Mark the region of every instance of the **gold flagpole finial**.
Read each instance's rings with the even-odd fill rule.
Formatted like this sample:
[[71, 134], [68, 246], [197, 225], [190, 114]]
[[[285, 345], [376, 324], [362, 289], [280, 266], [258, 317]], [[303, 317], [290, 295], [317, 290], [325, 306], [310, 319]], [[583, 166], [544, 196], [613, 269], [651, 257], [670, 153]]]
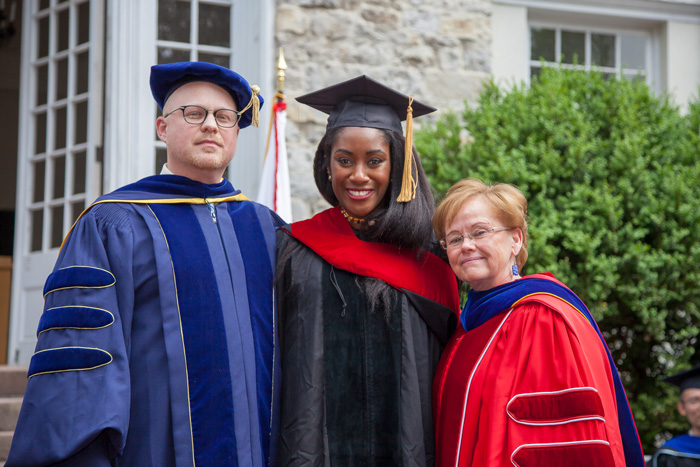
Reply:
[[279, 48], [279, 53], [277, 67], [277, 93], [283, 94], [284, 89], [285, 71], [287, 67], [282, 48]]

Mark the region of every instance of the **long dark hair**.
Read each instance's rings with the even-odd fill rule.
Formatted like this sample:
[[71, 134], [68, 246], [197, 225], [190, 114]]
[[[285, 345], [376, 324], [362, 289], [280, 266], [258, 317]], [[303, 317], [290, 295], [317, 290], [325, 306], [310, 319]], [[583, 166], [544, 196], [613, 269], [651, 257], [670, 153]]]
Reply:
[[[401, 204], [396, 200], [400, 193], [404, 167], [404, 155], [405, 141], [402, 134], [390, 130], [380, 129], [390, 149], [391, 176], [384, 200], [380, 203], [379, 207], [367, 220], [374, 220], [374, 224], [362, 233], [363, 240], [393, 244], [401, 248], [429, 250], [433, 241], [432, 218], [435, 208], [434, 198], [418, 154], [413, 147], [415, 165], [414, 176], [418, 186], [415, 199]], [[314, 176], [317, 187], [324, 198], [333, 206], [338, 206], [339, 202], [334, 193], [331, 182], [328, 178], [331, 150], [339, 134], [346, 127], [338, 127], [328, 130], [320, 142], [316, 151], [314, 161]]]

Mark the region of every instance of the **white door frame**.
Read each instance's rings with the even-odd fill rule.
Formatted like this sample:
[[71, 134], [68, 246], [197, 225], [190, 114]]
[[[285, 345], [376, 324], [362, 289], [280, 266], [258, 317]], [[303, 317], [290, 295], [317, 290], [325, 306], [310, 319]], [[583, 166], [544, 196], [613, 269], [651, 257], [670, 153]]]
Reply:
[[[67, 15], [69, 25], [75, 25], [78, 20], [77, 5], [84, 2], [71, 1], [59, 4], [52, 0], [49, 8], [38, 12], [38, 0], [26, 0], [23, 10], [22, 43], [20, 74], [20, 95], [16, 213], [8, 355], [8, 364], [27, 364], [32, 356], [36, 342], [36, 330], [43, 308], [43, 283], [52, 269], [58, 254], [53, 228], [61, 229], [58, 233], [61, 239], [69, 230], [76, 207], [80, 210], [100, 192], [101, 186], [98, 150], [102, 143], [102, 96], [103, 82], [104, 0], [89, 0], [89, 41], [79, 46], [77, 30], [69, 28], [67, 49], [57, 52], [57, 31], [59, 27], [56, 12], [61, 11]], [[85, 191], [73, 194], [73, 160], [71, 153], [85, 152]], [[54, 148], [56, 126], [52, 124], [56, 108], [65, 108], [65, 140], [62, 148]], [[88, 69], [87, 92], [77, 94], [78, 54], [88, 53]], [[86, 142], [74, 142], [76, 118], [72, 115], [86, 101]], [[35, 151], [34, 144], [36, 131], [34, 114], [46, 114], [47, 126], [38, 131], [46, 131], [46, 148], [42, 151]], [[62, 197], [53, 200], [53, 174], [56, 169], [52, 162], [57, 157], [64, 157]], [[67, 64], [66, 98], [56, 99], [55, 93], [57, 69], [55, 63], [59, 60]], [[33, 199], [35, 178], [32, 163], [44, 157], [44, 186], [37, 188], [44, 193], [40, 201]], [[47, 91], [46, 103], [37, 105], [38, 66], [46, 66]], [[30, 212], [42, 212], [41, 246], [32, 245], [32, 230], [35, 226]], [[44, 57], [35, 57], [39, 35], [52, 33], [48, 40], [48, 54]], [[39, 18], [48, 18], [49, 29], [41, 31], [38, 25]], [[59, 211], [62, 215], [62, 225], [52, 225], [52, 216]]]

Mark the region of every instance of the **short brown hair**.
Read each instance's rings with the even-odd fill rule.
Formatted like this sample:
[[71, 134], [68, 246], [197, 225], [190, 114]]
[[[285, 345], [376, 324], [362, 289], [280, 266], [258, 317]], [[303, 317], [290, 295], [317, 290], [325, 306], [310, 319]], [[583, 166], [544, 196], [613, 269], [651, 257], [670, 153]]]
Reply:
[[521, 191], [513, 185], [502, 183], [488, 185], [480, 180], [472, 178], [465, 178], [452, 186], [438, 206], [433, 217], [433, 228], [438, 239], [443, 239], [445, 235], [445, 226], [452, 222], [464, 203], [471, 197], [480, 196], [488, 203], [498, 210], [500, 214], [500, 220], [504, 223], [504, 227], [515, 228], [520, 228], [523, 234], [523, 242], [522, 247], [516, 258], [516, 262], [519, 268], [523, 267], [528, 258], [527, 248], [528, 242], [527, 219], [527, 200]]

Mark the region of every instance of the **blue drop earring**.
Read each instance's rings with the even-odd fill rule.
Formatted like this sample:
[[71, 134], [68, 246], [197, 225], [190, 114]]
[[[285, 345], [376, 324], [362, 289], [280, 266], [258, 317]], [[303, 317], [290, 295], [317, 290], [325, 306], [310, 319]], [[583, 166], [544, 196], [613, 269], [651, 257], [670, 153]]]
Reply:
[[518, 268], [516, 264], [512, 265], [512, 272], [513, 276], [518, 276], [519, 274]]

